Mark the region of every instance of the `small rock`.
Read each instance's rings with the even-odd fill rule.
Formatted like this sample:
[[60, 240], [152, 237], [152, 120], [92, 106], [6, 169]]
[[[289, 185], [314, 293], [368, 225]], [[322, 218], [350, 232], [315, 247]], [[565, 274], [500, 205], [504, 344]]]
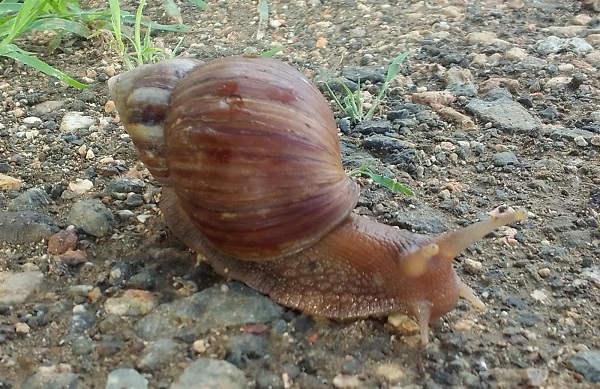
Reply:
[[78, 130], [83, 129], [87, 129], [91, 126], [95, 124], [96, 120], [89, 116], [85, 115], [81, 112], [66, 112], [62, 119], [60, 126], [59, 131], [64, 134], [76, 132]]
[[500, 167], [506, 166], [509, 165], [518, 165], [519, 161], [517, 157], [514, 153], [507, 151], [503, 152], [497, 153], [493, 156], [493, 162], [495, 166]]
[[77, 235], [73, 229], [68, 230], [62, 230], [52, 235], [48, 240], [48, 252], [53, 255], [59, 255], [76, 248], [78, 243], [78, 239]]
[[192, 351], [193, 349], [195, 353], [201, 354], [205, 353], [207, 349], [207, 346], [205, 341], [201, 339], [194, 341], [192, 345]]
[[559, 38], [555, 36], [550, 36], [537, 42], [535, 49], [538, 53], [545, 56], [550, 54], [554, 54], [560, 51], [565, 49], [566, 43], [564, 39]]
[[26, 191], [18, 196], [10, 202], [8, 209], [10, 211], [23, 211], [27, 210], [32, 211], [42, 211], [44, 207], [50, 204], [51, 200], [44, 190], [37, 188], [31, 188]]
[[549, 296], [548, 297], [548, 292], [544, 290], [535, 290], [531, 293], [531, 297], [535, 300], [541, 302], [543, 302], [547, 300]]
[[158, 305], [157, 298], [153, 293], [143, 290], [129, 289], [125, 291], [121, 297], [108, 298], [104, 304], [104, 308], [107, 313], [123, 316], [133, 316], [146, 315]]
[[483, 264], [479, 261], [474, 260], [467, 258], [466, 257], [463, 263], [463, 264], [465, 271], [466, 271], [470, 274], [481, 274], [483, 271]]
[[106, 384], [104, 389], [146, 389], [148, 386], [148, 380], [141, 375], [140, 373], [133, 369], [123, 368], [111, 371], [108, 375]]
[[135, 325], [135, 330], [142, 339], [149, 340], [172, 337], [191, 337], [190, 341], [200, 338], [202, 333], [210, 329], [249, 323], [267, 322], [279, 318], [283, 312], [282, 308], [267, 297], [257, 293], [238, 283], [231, 282], [225, 292], [219, 285], [204, 290], [191, 296], [160, 305], [147, 315], [141, 318]]
[[77, 202], [72, 207], [67, 218], [67, 223], [72, 224], [82, 229], [88, 234], [98, 237], [103, 237], [111, 233], [115, 223], [114, 217], [110, 210], [98, 199], [91, 199]]
[[332, 381], [332, 385], [337, 389], [349, 389], [356, 388], [360, 386], [360, 381], [356, 375], [339, 374], [334, 377]]
[[375, 375], [384, 379], [390, 384], [394, 384], [399, 382], [405, 378], [406, 374], [402, 366], [392, 363], [385, 363], [378, 366], [375, 372]]
[[69, 266], [77, 266], [82, 264], [87, 261], [87, 253], [83, 250], [69, 250], [59, 255], [54, 256], [54, 260], [59, 261]]
[[56, 222], [48, 216], [38, 213], [30, 211], [20, 211], [16, 212], [0, 212], [0, 243], [5, 242], [13, 244], [26, 244], [35, 243], [48, 238], [53, 234], [59, 230]]
[[75, 373], [47, 372], [38, 372], [28, 378], [23, 384], [22, 389], [58, 388], [69, 389], [76, 389], [80, 387], [80, 382], [78, 377]]
[[386, 120], [367, 120], [369, 121], [364, 121], [355, 126], [355, 130], [363, 134], [382, 134], [390, 132], [393, 130], [390, 122]]
[[268, 352], [268, 344], [266, 339], [264, 336], [249, 334], [242, 334], [240, 335], [232, 336], [229, 340], [227, 346], [228, 355], [226, 360], [229, 362], [240, 368], [244, 367], [246, 359], [252, 359], [263, 358]]
[[584, 39], [579, 37], [574, 37], [567, 40], [567, 46], [569, 50], [577, 54], [588, 54], [594, 50], [592, 46]]
[[27, 300], [31, 294], [35, 292], [38, 289], [42, 282], [44, 277], [42, 273], [38, 271], [29, 271], [27, 272], [18, 273], [6, 272], [0, 272], [0, 304], [11, 305], [21, 304]]
[[128, 177], [119, 177], [111, 180], [106, 186], [104, 193], [108, 195], [111, 195], [115, 193], [127, 193], [134, 192], [132, 193], [142, 194], [145, 187], [144, 181], [140, 179]]
[[74, 181], [69, 183], [68, 188], [69, 186], [69, 190], [78, 195], [80, 195], [88, 191], [93, 187], [93, 183], [89, 180], [85, 179], [77, 179]]
[[173, 358], [179, 351], [179, 343], [172, 339], [168, 338], [166, 339], [160, 339], [150, 342], [143, 350], [136, 364], [136, 367], [143, 371], [146, 371], [150, 372], [161, 368], [169, 364]]
[[247, 387], [246, 379], [243, 372], [233, 365], [225, 361], [207, 358], [199, 358], [187, 367], [170, 389], [196, 389], [200, 388], [207, 389], [243, 389]]
[[588, 145], [587, 141], [581, 136], [575, 136], [573, 140], [576, 145], [582, 147], [584, 147]]
[[547, 278], [551, 274], [551, 270], [550, 269], [546, 267], [547, 268], [542, 268], [538, 270], [538, 275], [543, 278]]
[[472, 99], [466, 107], [467, 111], [472, 113], [484, 122], [491, 122], [496, 128], [528, 133], [535, 131], [542, 127], [541, 121], [535, 117], [526, 109], [520, 104], [506, 97], [503, 97], [492, 101], [488, 101], [477, 99]]
[[30, 328], [28, 324], [27, 323], [19, 322], [15, 324], [15, 330], [17, 334], [25, 335], [29, 333], [30, 332]]
[[3, 174], [0, 173], [0, 190], [18, 190], [20, 189], [22, 185], [22, 181], [19, 179]]
[[593, 350], [581, 351], [566, 361], [568, 367], [584, 375], [587, 380], [594, 383], [600, 382], [600, 350], [592, 349]]

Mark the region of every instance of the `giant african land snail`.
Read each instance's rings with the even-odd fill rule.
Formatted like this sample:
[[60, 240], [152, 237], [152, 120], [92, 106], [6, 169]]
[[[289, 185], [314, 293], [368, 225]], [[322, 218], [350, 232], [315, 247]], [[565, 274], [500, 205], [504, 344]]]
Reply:
[[423, 344], [428, 342], [428, 324], [454, 308], [460, 296], [481, 310], [485, 306], [457, 276], [452, 265], [453, 259], [465, 248], [497, 227], [526, 218], [525, 210], [506, 212], [490, 219], [438, 237], [416, 234], [378, 223], [353, 213], [360, 189], [346, 174], [342, 166], [336, 125], [328, 103], [317, 89], [301, 74], [290, 66], [274, 59], [235, 56], [223, 58], [203, 64], [190, 59], [177, 59], [140, 67], [111, 79], [109, 87], [122, 121], [143, 161], [163, 188], [161, 207], [167, 224], [175, 235], [189, 247], [205, 256], [218, 273], [241, 281], [281, 303], [311, 314], [334, 318], [350, 318], [405, 313], [415, 317], [420, 327]]

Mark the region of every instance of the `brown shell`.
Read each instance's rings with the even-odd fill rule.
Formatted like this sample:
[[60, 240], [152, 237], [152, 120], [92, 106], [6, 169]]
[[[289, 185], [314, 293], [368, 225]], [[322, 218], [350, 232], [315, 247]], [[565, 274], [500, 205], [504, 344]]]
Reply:
[[170, 109], [165, 121], [165, 141], [170, 179], [184, 208], [194, 223], [215, 247], [226, 253], [241, 259], [263, 259], [278, 258], [301, 250], [317, 241], [348, 216], [357, 203], [358, 187], [345, 173], [341, 163], [336, 123], [328, 103], [319, 91], [299, 72], [289, 65], [274, 59], [240, 56], [223, 58], [198, 66], [182, 79], [171, 97]]
[[164, 138], [164, 120], [169, 104], [171, 93], [181, 78], [201, 62], [193, 59], [172, 59], [158, 63], [140, 66], [122, 74], [111, 78], [108, 83], [111, 95], [119, 114], [124, 127], [131, 138], [138, 152], [139, 158], [144, 163], [155, 178], [163, 185], [169, 184], [168, 173], [165, 157]]

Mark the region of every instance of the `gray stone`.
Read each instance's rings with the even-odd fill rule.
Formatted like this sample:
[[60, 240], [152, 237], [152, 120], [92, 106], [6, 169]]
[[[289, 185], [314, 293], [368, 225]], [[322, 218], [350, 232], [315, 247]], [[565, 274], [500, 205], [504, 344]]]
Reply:
[[520, 104], [508, 98], [503, 98], [498, 100], [488, 101], [477, 99], [472, 99], [466, 107], [467, 110], [477, 116], [481, 121], [490, 122], [497, 128], [511, 130], [519, 132], [531, 132], [540, 128], [542, 125], [541, 121], [530, 113]]
[[575, 128], [558, 128], [552, 132], [551, 137], [555, 139], [561, 138], [573, 141], [578, 137], [582, 137], [584, 139], [588, 142], [592, 142], [591, 141], [595, 134], [593, 132], [581, 129]]
[[151, 371], [159, 369], [167, 365], [178, 352], [179, 344], [178, 342], [172, 339], [158, 339], [158, 340], [151, 342], [146, 346], [137, 362], [136, 367], [143, 371]]
[[555, 36], [550, 36], [546, 38], [539, 41], [536, 45], [535, 49], [539, 54], [544, 55], [554, 54], [565, 49], [567, 43], [565, 40]]
[[20, 273], [0, 272], [0, 304], [9, 305], [13, 305], [20, 304], [26, 301], [30, 295], [38, 289], [42, 282], [44, 277], [42, 273], [38, 271], [29, 271]]
[[133, 369], [121, 368], [122, 369], [117, 369], [110, 372], [107, 378], [105, 389], [144, 389], [148, 387], [148, 380], [141, 375], [140, 373]]
[[8, 209], [10, 211], [42, 211], [44, 207], [50, 204], [51, 200], [44, 190], [39, 188], [31, 188], [21, 194], [10, 202]]
[[393, 131], [392, 125], [389, 121], [385, 120], [367, 120], [369, 121], [364, 121], [355, 126], [355, 130], [363, 134], [369, 134], [373, 133], [378, 134], [382, 134]]
[[584, 351], [578, 353], [574, 356], [567, 360], [567, 366], [572, 369], [584, 375], [584, 376], [588, 381], [596, 383], [596, 382], [600, 382], [600, 350], [590, 350]]
[[375, 134], [368, 137], [364, 140], [362, 145], [365, 149], [377, 151], [387, 151], [400, 150], [409, 148], [413, 149], [408, 143], [393, 137], [379, 134]]
[[16, 212], [0, 212], [0, 244], [4, 243], [15, 244], [25, 244], [35, 243], [48, 238], [59, 230], [59, 228], [55, 220], [48, 216], [38, 213], [30, 211], [20, 211]]
[[227, 361], [238, 367], [243, 368], [245, 365], [246, 360], [251, 359], [263, 358], [268, 352], [268, 344], [267, 340], [264, 336], [252, 334], [239, 334], [231, 337], [227, 344], [227, 350], [228, 352]]
[[114, 217], [110, 210], [98, 199], [92, 199], [88, 200], [83, 200], [74, 204], [69, 213], [67, 219], [67, 223], [72, 224], [82, 229], [88, 234], [98, 237], [103, 237], [111, 233], [115, 223]]
[[233, 282], [226, 285], [230, 286], [227, 291], [223, 291], [221, 286], [214, 286], [188, 297], [169, 303], [162, 304], [138, 321], [134, 327], [139, 336], [147, 340], [153, 340], [164, 338], [177, 337], [192, 341], [210, 329], [238, 325], [248, 323], [267, 322], [280, 318], [284, 310], [268, 298], [238, 283]]
[[42, 372], [41, 372], [38, 372], [27, 379], [23, 384], [22, 389], [54, 389], [58, 388], [65, 389], [75, 389], [79, 388], [79, 380], [77, 375], [73, 373]]
[[62, 119], [59, 130], [62, 133], [72, 133], [78, 130], [82, 129], [86, 129], [95, 124], [96, 120], [89, 116], [85, 115], [81, 112], [66, 112]]
[[595, 49], [584, 39], [579, 37], [576, 37], [568, 39], [567, 43], [568, 47], [569, 50], [577, 54], [587, 54], [593, 51]]
[[365, 81], [369, 81], [374, 84], [376, 83], [380, 83], [385, 81], [385, 72], [383, 66], [368, 66], [366, 67], [347, 67], [342, 70], [342, 77], [350, 80], [356, 82], [360, 81], [363, 85]]
[[514, 153], [507, 151], [503, 152], [497, 153], [493, 156], [493, 162], [495, 166], [500, 167], [506, 166], [509, 165], [518, 165], [519, 161], [517, 157]]
[[143, 192], [145, 185], [144, 181], [140, 179], [128, 177], [117, 177], [119, 178], [112, 179], [106, 186], [104, 193], [111, 195], [118, 193], [129, 193], [131, 192], [139, 194]]
[[244, 373], [233, 365], [225, 361], [207, 358], [199, 358], [186, 368], [179, 378], [171, 387], [171, 389], [239, 389], [246, 388], [247, 383]]
[[438, 234], [446, 231], [447, 229], [441, 217], [434, 211], [418, 206], [416, 209], [409, 209], [403, 210], [396, 215], [394, 219], [389, 222], [393, 225], [411, 231], [423, 232], [433, 234]]

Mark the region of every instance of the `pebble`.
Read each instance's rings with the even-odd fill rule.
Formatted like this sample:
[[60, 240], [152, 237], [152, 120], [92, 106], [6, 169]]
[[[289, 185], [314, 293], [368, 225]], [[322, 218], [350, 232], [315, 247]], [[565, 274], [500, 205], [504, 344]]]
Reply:
[[551, 54], [555, 54], [564, 49], [566, 45], [565, 40], [555, 36], [549, 36], [549, 37], [542, 39], [536, 44], [535, 49], [538, 53], [544, 56]]
[[356, 125], [355, 130], [362, 134], [383, 134], [388, 133], [393, 131], [392, 124], [387, 120], [368, 120], [360, 123]]
[[551, 272], [552, 271], [548, 268], [546, 267], [538, 270], [538, 275], [543, 278], [546, 278], [550, 276]]
[[127, 193], [134, 192], [132, 193], [142, 194], [145, 187], [145, 184], [143, 180], [137, 178], [125, 177], [117, 177], [108, 182], [104, 191], [105, 195], [110, 195], [116, 198], [113, 194], [122, 193]]
[[22, 181], [19, 179], [0, 173], [0, 190], [18, 190], [20, 189], [22, 185]]
[[0, 243], [5, 242], [13, 244], [26, 244], [35, 243], [47, 239], [53, 234], [59, 230], [58, 226], [55, 220], [46, 215], [30, 211], [26, 211], [8, 212], [0, 212]]
[[502, 98], [491, 101], [487, 101], [478, 99], [473, 99], [467, 104], [466, 109], [484, 122], [491, 122], [497, 128], [511, 130], [519, 132], [532, 132], [538, 130], [542, 125], [541, 121], [535, 117], [520, 104], [508, 98]]
[[375, 375], [384, 379], [390, 384], [395, 384], [406, 378], [406, 374], [402, 366], [392, 363], [385, 363], [378, 365], [375, 371]]
[[134, 316], [145, 315], [152, 311], [158, 304], [157, 296], [150, 292], [144, 290], [128, 289], [119, 297], [108, 298], [104, 304], [104, 308], [107, 313], [123, 316]]
[[104, 389], [146, 389], [148, 386], [148, 380], [138, 372], [134, 369], [126, 368], [122, 368], [120, 369], [116, 369], [112, 371], [108, 374], [107, 381]]
[[165, 339], [160, 339], [148, 343], [144, 348], [136, 364], [136, 367], [141, 370], [150, 372], [159, 369], [168, 365], [177, 353], [181, 352], [182, 347], [180, 347], [180, 343], [172, 339], [169, 338]]
[[267, 340], [264, 336], [252, 334], [239, 334], [241, 335], [232, 336], [227, 343], [227, 350], [228, 352], [227, 361], [242, 369], [245, 366], [246, 360], [251, 359], [264, 358], [268, 353], [268, 344]]
[[10, 211], [23, 211], [27, 210], [32, 211], [41, 211], [47, 206], [51, 204], [51, 200], [47, 193], [43, 189], [37, 188], [30, 188], [18, 196], [10, 202], [8, 209]]
[[60, 124], [59, 131], [64, 134], [73, 133], [79, 130], [83, 129], [87, 129], [96, 123], [95, 119], [89, 116], [85, 115], [81, 112], [67, 112], [63, 117]]
[[18, 273], [7, 272], [0, 272], [0, 304], [11, 305], [21, 304], [27, 300], [40, 286], [44, 278], [43, 274], [38, 271], [30, 271]]
[[243, 389], [247, 387], [247, 383], [244, 373], [239, 369], [230, 363], [225, 361], [208, 358], [199, 358], [190, 365], [184, 371], [173, 384], [169, 389], [196, 389], [200, 388], [207, 389]]
[[584, 137], [581, 136], [577, 136], [573, 138], [574, 143], [578, 146], [583, 147], [587, 146], [588, 144]]
[[29, 333], [30, 332], [30, 328], [28, 324], [27, 323], [19, 322], [15, 324], [15, 330], [17, 334], [19, 334], [24, 335]]
[[[190, 342], [201, 337], [200, 335], [211, 329], [248, 323], [270, 322], [282, 316], [284, 310], [267, 297], [251, 290], [241, 284], [233, 282], [227, 284], [227, 291], [223, 291], [219, 285], [204, 290], [189, 297], [183, 298], [173, 302], [161, 304], [137, 322], [134, 327], [139, 336], [147, 340], [174, 337], [191, 337]], [[223, 307], [227, 307], [226, 311]]]
[[523, 377], [526, 385], [533, 387], [537, 387], [544, 386], [549, 375], [548, 369], [542, 368], [526, 368], [523, 373]]
[[86, 233], [98, 237], [103, 237], [109, 235], [115, 226], [115, 220], [111, 211], [98, 199], [92, 199], [88, 200], [83, 200], [78, 202], [73, 205], [67, 217], [67, 223], [74, 225], [82, 229]]
[[518, 165], [519, 161], [516, 155], [512, 152], [508, 151], [498, 153], [494, 154], [493, 158], [493, 162], [495, 166], [499, 167], [503, 167], [509, 165]]
[[51, 236], [48, 240], [48, 252], [53, 255], [59, 255], [64, 253], [70, 250], [74, 250], [77, 246], [78, 242], [78, 236], [72, 228], [67, 230], [61, 230]]
[[356, 388], [360, 387], [361, 383], [356, 375], [339, 374], [334, 377], [332, 381], [332, 385], [337, 389], [349, 389]]
[[68, 186], [69, 190], [78, 195], [80, 195], [86, 192], [92, 188], [93, 187], [93, 183], [89, 180], [85, 179], [77, 179], [74, 181], [70, 182]]
[[568, 39], [567, 44], [568, 49], [576, 54], [587, 54], [593, 51], [594, 49], [585, 39], [578, 37], [575, 37]]
[[22, 385], [21, 389], [37, 389], [44, 388], [42, 389], [58, 388], [75, 389], [80, 387], [80, 382], [78, 376], [74, 373], [69, 372], [65, 373], [57, 372], [38, 372], [28, 378]]
[[596, 349], [581, 351], [566, 361], [568, 367], [582, 374], [589, 381], [595, 383], [600, 382], [600, 350]]

